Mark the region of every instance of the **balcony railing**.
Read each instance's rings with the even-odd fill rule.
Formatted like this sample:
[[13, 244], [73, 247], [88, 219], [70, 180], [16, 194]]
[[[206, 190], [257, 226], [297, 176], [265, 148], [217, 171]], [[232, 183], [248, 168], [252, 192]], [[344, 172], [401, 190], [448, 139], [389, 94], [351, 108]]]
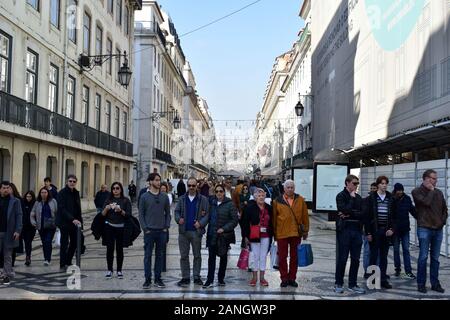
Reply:
[[133, 156], [132, 144], [114, 137], [88, 126], [44, 108], [43, 108], [2, 91], [0, 91], [0, 120], [9, 123], [66, 139], [106, 150], [115, 152], [127, 156]]
[[169, 164], [174, 164], [173, 160], [172, 159], [171, 155], [159, 149], [155, 148], [154, 149], [154, 158], [158, 160], [163, 161]]

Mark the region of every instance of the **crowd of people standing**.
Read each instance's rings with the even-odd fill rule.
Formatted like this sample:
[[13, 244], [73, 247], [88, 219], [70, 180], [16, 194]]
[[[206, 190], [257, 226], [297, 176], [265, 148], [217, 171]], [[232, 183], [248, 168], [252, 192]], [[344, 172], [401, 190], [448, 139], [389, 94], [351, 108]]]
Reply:
[[[291, 179], [281, 183], [238, 180], [235, 187], [229, 178], [223, 181], [189, 178], [186, 183], [181, 179], [175, 189], [169, 182], [163, 182], [158, 172], [148, 175], [147, 186], [138, 192], [132, 180], [128, 188], [129, 197], [125, 196], [124, 187], [119, 181], [110, 186], [102, 185], [94, 200], [97, 213], [91, 226], [92, 233], [106, 248], [106, 279], [114, 277], [114, 254], [116, 258], [116, 276], [123, 280], [124, 248], [129, 247], [142, 231], [144, 239], [144, 290], [153, 284], [161, 289], [165, 287], [161, 274], [166, 271], [166, 254], [172, 217], [178, 226], [178, 243], [180, 258], [181, 279], [176, 284], [184, 288], [192, 283], [207, 289], [214, 285], [217, 257], [219, 261], [217, 276], [218, 286], [225, 286], [229, 250], [236, 241], [235, 229], [239, 224], [241, 231], [241, 249], [250, 251], [251, 266], [247, 269], [252, 273], [248, 285], [254, 288], [258, 283], [264, 287], [270, 285], [265, 276], [268, 254], [276, 248], [281, 287], [298, 287], [297, 278], [298, 262], [297, 249], [303, 240], [307, 240], [309, 232], [309, 215], [305, 199], [295, 192], [295, 183]], [[368, 196], [363, 198], [358, 194], [359, 178], [350, 174], [345, 180], [345, 189], [336, 196], [338, 215], [336, 222], [336, 256], [335, 293], [344, 293], [344, 278], [347, 261], [350, 254], [349, 291], [361, 294], [367, 291], [357, 284], [361, 252], [363, 248], [364, 279], [370, 279], [369, 266], [378, 266], [381, 278], [381, 288], [392, 289], [387, 272], [389, 248], [394, 247], [395, 276], [401, 276], [400, 247], [403, 255], [404, 277], [417, 280], [418, 292], [426, 293], [427, 259], [431, 257], [430, 272], [431, 290], [441, 293], [445, 292], [439, 281], [439, 258], [444, 226], [448, 217], [446, 201], [441, 191], [436, 188], [438, 174], [432, 169], [423, 173], [423, 184], [412, 191], [412, 199], [405, 193], [403, 185], [396, 183], [391, 194], [388, 190], [389, 178], [381, 175], [372, 185]], [[65, 187], [59, 191], [47, 177], [37, 195], [32, 191], [26, 192], [22, 199], [13, 182], [1, 181], [0, 196], [0, 265], [3, 269], [0, 280], [7, 285], [15, 275], [13, 269], [16, 255], [24, 250], [26, 267], [31, 265], [32, 242], [37, 230], [41, 239], [45, 266], [51, 265], [53, 241], [57, 228], [60, 233], [60, 268], [63, 272], [72, 264], [83, 225], [80, 195], [76, 188], [77, 176], [68, 175]], [[410, 216], [416, 219], [420, 253], [417, 266], [417, 278], [413, 273], [409, 248]], [[205, 282], [201, 276], [202, 257], [201, 253], [203, 235], [208, 249], [208, 270]], [[137, 200], [138, 218], [132, 216], [132, 206]], [[192, 247], [193, 265], [191, 279], [190, 252]]]

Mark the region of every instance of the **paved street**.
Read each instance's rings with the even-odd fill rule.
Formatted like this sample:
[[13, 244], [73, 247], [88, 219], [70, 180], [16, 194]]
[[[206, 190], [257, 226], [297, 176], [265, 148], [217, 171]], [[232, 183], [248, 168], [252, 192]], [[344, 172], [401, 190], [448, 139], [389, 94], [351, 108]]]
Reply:
[[[132, 248], [125, 249], [124, 280], [115, 278], [108, 280], [104, 278], [106, 266], [106, 248], [101, 246], [100, 241], [95, 241], [89, 230], [85, 230], [87, 251], [82, 258], [82, 271], [81, 290], [68, 290], [66, 286], [67, 275], [59, 272], [59, 251], [54, 249], [52, 265], [48, 267], [43, 266], [43, 257], [39, 239], [35, 238], [31, 267], [24, 266], [24, 256], [18, 257], [15, 270], [16, 278], [9, 287], [0, 286], [0, 299], [245, 299], [300, 300], [327, 299], [450, 299], [450, 259], [441, 257], [441, 283], [447, 292], [443, 295], [432, 292], [422, 295], [416, 292], [416, 281], [393, 277], [392, 249], [389, 256], [390, 262], [388, 272], [391, 276], [392, 290], [369, 291], [366, 295], [356, 295], [347, 291], [341, 295], [333, 293], [335, 256], [334, 243], [335, 232], [333, 224], [326, 221], [316, 215], [311, 215], [311, 238], [314, 254], [314, 264], [306, 268], [300, 268], [298, 274], [299, 288], [280, 288], [279, 272], [271, 270], [267, 272], [267, 278], [270, 284], [269, 288], [252, 288], [247, 285], [249, 272], [239, 270], [236, 266], [240, 250], [240, 237], [237, 245], [232, 246], [226, 277], [226, 286], [213, 288], [206, 290], [192, 284], [187, 288], [180, 288], [175, 284], [180, 278], [179, 255], [177, 240], [176, 225], [172, 226], [168, 251], [168, 270], [162, 275], [167, 287], [164, 289], [152, 288], [146, 291], [141, 288], [143, 281], [143, 251], [142, 234]], [[204, 280], [207, 272], [207, 249], [202, 249], [202, 276]], [[414, 270], [416, 270], [418, 249], [412, 246], [411, 250]], [[86, 215], [86, 226], [90, 226], [94, 213]], [[362, 279], [362, 268], [360, 268], [360, 279]]]

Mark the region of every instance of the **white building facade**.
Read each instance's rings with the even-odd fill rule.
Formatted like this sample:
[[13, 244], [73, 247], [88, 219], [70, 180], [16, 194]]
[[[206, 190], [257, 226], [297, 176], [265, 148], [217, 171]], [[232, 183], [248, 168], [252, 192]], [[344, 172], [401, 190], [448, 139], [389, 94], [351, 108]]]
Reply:
[[[119, 83], [118, 72], [124, 61], [124, 50], [129, 54], [133, 47], [132, 27], [134, 18], [134, 11], [141, 9], [141, 1], [102, 1], [70, 0], [28, 1], [1, 1], [0, 9], [0, 179], [9, 179], [16, 184], [20, 192], [24, 193], [29, 190], [37, 191], [43, 184], [43, 178], [49, 176], [58, 188], [64, 187], [67, 175], [74, 174], [78, 177], [77, 187], [81, 192], [83, 210], [94, 208], [93, 199], [101, 184], [116, 181], [128, 185], [133, 161], [132, 152], [132, 135], [130, 122], [132, 94], [132, 81], [127, 88]], [[80, 72], [78, 61], [80, 55], [118, 55], [86, 71]], [[132, 68], [134, 58], [128, 54], [128, 63]]]

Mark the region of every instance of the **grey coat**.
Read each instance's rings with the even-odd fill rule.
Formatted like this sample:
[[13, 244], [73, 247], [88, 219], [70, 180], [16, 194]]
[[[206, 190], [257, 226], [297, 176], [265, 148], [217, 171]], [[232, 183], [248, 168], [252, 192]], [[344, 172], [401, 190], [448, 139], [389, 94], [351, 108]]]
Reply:
[[9, 249], [15, 248], [19, 246], [19, 240], [14, 240], [14, 233], [21, 234], [22, 228], [22, 209], [20, 200], [10, 195], [10, 199], [8, 207], [7, 218], [7, 227], [5, 236], [4, 241], [6, 248], [11, 248]]
[[[36, 201], [31, 212], [31, 216], [30, 217], [31, 223], [37, 230], [41, 230], [42, 224], [42, 211], [43, 203], [41, 202]], [[51, 199], [50, 203], [49, 201], [49, 206], [51, 210], [51, 214], [53, 219], [55, 219], [58, 208], [57, 206], [57, 202], [55, 199]]]
[[[197, 193], [197, 197], [199, 197], [197, 204], [196, 211], [195, 220], [199, 222], [201, 226], [199, 230], [202, 236], [205, 232], [205, 228], [208, 223], [209, 219], [209, 202], [207, 198], [201, 194]], [[187, 193], [180, 197], [175, 210], [175, 220], [178, 225], [179, 223], [179, 233], [182, 234], [186, 232], [185, 229], [186, 223], [180, 225], [179, 220], [186, 217], [186, 199], [189, 195]]]

